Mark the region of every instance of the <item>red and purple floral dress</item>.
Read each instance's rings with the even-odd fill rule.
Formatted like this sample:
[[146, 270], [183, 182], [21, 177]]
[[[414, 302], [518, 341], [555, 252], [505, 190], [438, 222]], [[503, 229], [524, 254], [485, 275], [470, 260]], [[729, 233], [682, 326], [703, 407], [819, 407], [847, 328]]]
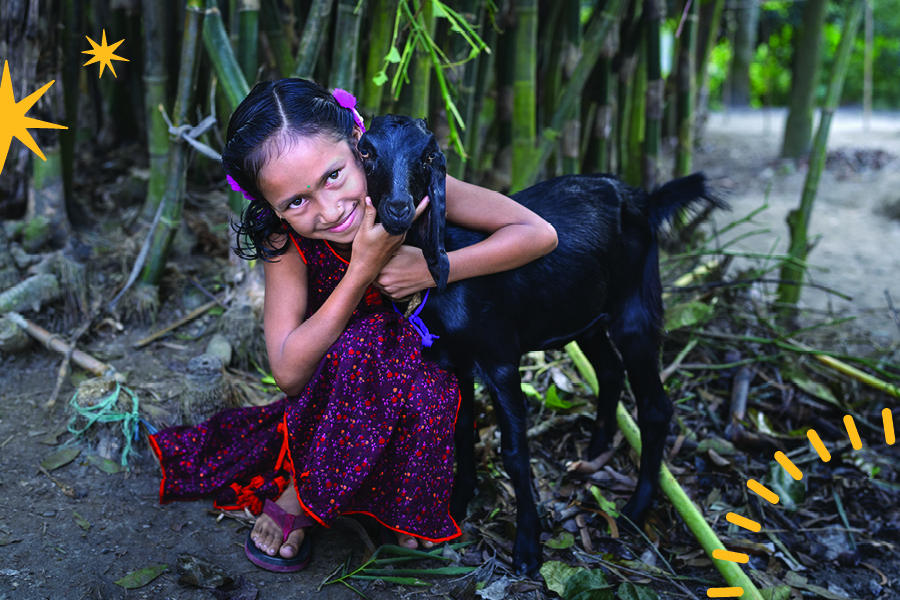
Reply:
[[[215, 495], [215, 506], [224, 509], [244, 509], [259, 515], [266, 499], [277, 499], [293, 476], [301, 505], [322, 525], [328, 526], [340, 515], [359, 513], [370, 515], [391, 529], [436, 542], [460, 536], [460, 529], [449, 514], [454, 458], [453, 433], [460, 397], [455, 377], [421, 355], [421, 337], [405, 318], [383, 305], [380, 294], [372, 287], [350, 318], [347, 328], [322, 359], [302, 393], [265, 406], [224, 410], [200, 425], [170, 427], [150, 437], [151, 444], [162, 465], [161, 503]], [[307, 319], [321, 307], [345, 273], [348, 264], [324, 241], [291, 236], [309, 271]]]

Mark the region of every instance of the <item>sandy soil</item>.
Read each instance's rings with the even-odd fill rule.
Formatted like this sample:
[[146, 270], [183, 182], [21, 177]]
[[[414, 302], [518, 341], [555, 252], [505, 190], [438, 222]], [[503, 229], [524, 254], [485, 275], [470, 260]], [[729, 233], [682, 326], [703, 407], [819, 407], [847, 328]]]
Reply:
[[[843, 110], [836, 113], [829, 138], [829, 153], [854, 154], [860, 150], [871, 156], [879, 150], [889, 154], [890, 161], [881, 169], [862, 168], [857, 171], [838, 159], [830, 162], [821, 179], [810, 226], [810, 235], [820, 235], [821, 239], [809, 256], [810, 263], [828, 270], [811, 272], [811, 281], [853, 297], [849, 301], [814, 288], [803, 289], [801, 306], [817, 311], [832, 309], [837, 316], [859, 316], [857, 324], [885, 346], [900, 340], [900, 333], [890, 318], [884, 291], [890, 291], [895, 307], [900, 306], [900, 220], [886, 216], [900, 204], [900, 113], [876, 113], [872, 119], [869, 130], [864, 132], [861, 111]], [[785, 110], [721, 113], [713, 114], [707, 124], [705, 136], [695, 158], [694, 168], [703, 170], [723, 191], [734, 212], [715, 214], [713, 219], [719, 228], [761, 206], [768, 197], [769, 208], [754, 219], [754, 223], [740, 226], [723, 236], [723, 243], [749, 231], [767, 228], [769, 232], [747, 238], [734, 244], [730, 249], [750, 253], [787, 253], [789, 235], [785, 219], [790, 209], [798, 208], [807, 172], [807, 163], [778, 159], [782, 141]], [[743, 268], [761, 261], [736, 260], [731, 273]]]

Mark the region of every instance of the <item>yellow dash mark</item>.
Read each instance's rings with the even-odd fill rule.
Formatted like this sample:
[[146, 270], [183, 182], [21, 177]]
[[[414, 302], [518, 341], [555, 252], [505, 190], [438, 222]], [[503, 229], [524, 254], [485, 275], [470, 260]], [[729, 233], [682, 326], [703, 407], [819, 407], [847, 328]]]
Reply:
[[747, 487], [752, 491], [756, 493], [771, 503], [776, 505], [779, 501], [779, 497], [774, 493], [755, 480], [751, 479], [747, 481]]
[[736, 514], [730, 511], [726, 516], [726, 520], [731, 523], [748, 530], [758, 533], [762, 528], [759, 523]]
[[831, 455], [825, 447], [815, 430], [811, 429], [807, 431], [807, 435], [820, 457], [825, 462], [829, 462], [831, 458]]
[[895, 442], [895, 436], [892, 416], [892, 412], [890, 408], [885, 408], [882, 413], [884, 424], [886, 443], [892, 446]]
[[713, 558], [730, 562], [747, 563], [750, 557], [746, 554], [727, 551], [719, 549], [715, 549], [712, 554]]
[[707, 593], [708, 597], [712, 598], [733, 597], [739, 597], [743, 596], [743, 589], [739, 587], [732, 587], [728, 588], [708, 588]]
[[851, 415], [847, 414], [843, 420], [846, 429], [851, 440], [851, 443], [854, 450], [861, 450], [862, 445], [855, 423]]
[[796, 480], [802, 480], [803, 474], [783, 452], [779, 451], [774, 455], [777, 462]]

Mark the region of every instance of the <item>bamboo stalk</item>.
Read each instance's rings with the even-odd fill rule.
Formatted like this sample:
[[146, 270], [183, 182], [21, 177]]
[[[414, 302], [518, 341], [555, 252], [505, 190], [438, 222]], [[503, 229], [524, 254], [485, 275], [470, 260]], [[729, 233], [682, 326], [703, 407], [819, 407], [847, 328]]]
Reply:
[[138, 349], [143, 347], [162, 337], [205, 313], [215, 306], [221, 303], [217, 298], [193, 310], [189, 314], [166, 327], [133, 344], [134, 349]]
[[[540, 125], [538, 134], [542, 133], [544, 127], [549, 127], [558, 103], [563, 81], [564, 61], [566, 35], [565, 20], [562, 16], [563, 8], [568, 6], [567, 0], [553, 3], [547, 25], [542, 27], [544, 34], [541, 43], [542, 54], [547, 57], [542, 77], [543, 81], [543, 98], [541, 104], [537, 107]], [[547, 177], [558, 176], [559, 148], [555, 147], [548, 156]]]
[[[808, 251], [808, 238], [807, 234], [813, 206], [825, 160], [827, 151], [827, 143], [831, 122], [841, 94], [844, 80], [864, 5], [864, 0], [853, 0], [847, 11], [827, 90], [826, 97], [810, 157], [808, 171], [799, 208], [790, 212], [787, 218], [791, 238], [789, 254], [790, 259], [783, 263], [780, 276], [781, 282], [798, 282], [803, 280], [805, 269], [799, 265], [797, 260], [805, 263]], [[793, 283], [780, 283], [778, 289], [778, 302], [788, 311], [795, 306], [800, 297], [801, 287]]]
[[[577, 174], [580, 170], [580, 155], [581, 103], [582, 94], [578, 92], [570, 117], [564, 124], [561, 143], [562, 165], [562, 174]], [[580, 0], [566, 0], [564, 9], [566, 38], [563, 73], [566, 81], [570, 80], [581, 55], [582, 34], [580, 18]]]
[[313, 0], [309, 13], [304, 23], [303, 31], [296, 57], [294, 70], [291, 77], [311, 79], [313, 74], [330, 19], [334, 0]]
[[534, 162], [536, 135], [536, 72], [537, 0], [516, 0], [515, 53], [514, 64], [512, 136], [513, 140], [512, 180], [510, 194], [527, 187], [526, 183]]
[[370, 119], [379, 113], [383, 97], [384, 85], [388, 80], [386, 74], [381, 80], [376, 77], [381, 71], [384, 60], [390, 49], [395, 17], [397, 10], [397, 0], [374, 0], [374, 5], [370, 16], [369, 49], [360, 99], [360, 111], [364, 119]]
[[237, 55], [242, 74], [248, 83], [255, 81], [258, 67], [258, 47], [260, 0], [238, 0], [238, 11], [239, 33], [237, 47]]
[[[467, 122], [466, 154], [471, 157], [467, 169], [467, 178], [471, 180], [480, 166], [481, 154], [484, 145], [481, 135], [481, 120], [485, 94], [490, 76], [493, 72], [495, 57], [493, 53], [487, 56], [481, 55], [477, 56], [478, 65], [475, 82], [474, 97], [471, 122]], [[483, 29], [487, 29], [487, 36], [482, 36], [487, 47], [494, 48], [496, 44], [497, 33], [487, 12], [483, 11], [482, 19]]]
[[533, 153], [534, 159], [531, 167], [521, 183], [523, 188], [534, 183], [540, 171], [539, 166], [544, 164], [569, 115], [575, 106], [576, 100], [580, 97], [586, 81], [598, 58], [608, 31], [617, 20], [621, 9], [624, 5], [623, 0], [607, 0], [603, 10], [597, 12], [583, 39], [584, 52], [571, 78], [565, 85], [561, 94], [561, 101], [551, 122], [551, 126], [542, 132], [538, 150]]
[[507, 2], [507, 12], [498, 15], [498, 24], [503, 32], [497, 37], [497, 53], [494, 67], [497, 92], [496, 117], [497, 133], [497, 151], [494, 157], [494, 170], [499, 172], [501, 179], [505, 179], [511, 176], [509, 169], [512, 160], [505, 160], [512, 154], [513, 130], [514, 91], [515, 42], [514, 19], [511, 13], [511, 4]]
[[[169, 154], [167, 189], [163, 202], [165, 203], [159, 225], [154, 229], [149, 255], [141, 274], [140, 280], [142, 284], [157, 286], [162, 278], [171, 244], [180, 225], [183, 206], [189, 146], [179, 139], [172, 144]], [[187, 123], [193, 109], [199, 65], [201, 31], [203, 30], [205, 12], [202, 6], [202, 0], [188, 0], [186, 10], [180, 70], [175, 104], [172, 119], [173, 125], [177, 127]]]
[[[645, 135], [647, 92], [647, 54], [643, 51], [638, 53], [636, 69], [632, 79], [631, 91], [631, 108], [627, 125], [626, 151], [628, 155], [628, 162], [627, 169], [624, 173], [625, 181], [636, 188], [642, 185], [644, 170], [643, 144]], [[647, 34], [644, 30], [642, 38]]]
[[[725, 547], [710, 526], [695, 503], [689, 498], [664, 462], [660, 466], [659, 482], [661, 489], [682, 517], [690, 530], [706, 552], [711, 557], [715, 550], [725, 551]], [[762, 595], [750, 579], [736, 563], [723, 560], [712, 561], [729, 586], [742, 588], [744, 597], [754, 600], [762, 600]], [[640, 430], [622, 403], [618, 402], [616, 414], [617, 422], [627, 441], [640, 457], [642, 447]], [[586, 359], [576, 342], [571, 342], [566, 348], [580, 374], [587, 381], [596, 396], [599, 391], [599, 387], [594, 369]]]
[[63, 0], [63, 20], [65, 28], [63, 36], [64, 59], [62, 71], [63, 94], [66, 118], [63, 123], [67, 128], [58, 135], [60, 143], [64, 193], [63, 198], [71, 215], [77, 219], [82, 212], [74, 209], [72, 191], [75, 152], [78, 130], [79, 83], [82, 75], [80, 60], [82, 56], [80, 47], [83, 41], [84, 6], [81, 0]]
[[677, 113], [678, 120], [677, 129], [678, 143], [676, 151], [675, 177], [682, 177], [687, 175], [691, 172], [694, 135], [694, 127], [696, 76], [696, 66], [695, 61], [697, 41], [696, 32], [699, 20], [699, 0], [686, 0], [691, 3], [684, 24], [678, 58], [678, 90]]
[[803, 350], [810, 352], [818, 361], [831, 368], [839, 372], [865, 384], [873, 388], [884, 392], [896, 398], [900, 398], [900, 387], [877, 378], [829, 355], [818, 353], [811, 348], [794, 339], [788, 338], [787, 341]]
[[261, 9], [261, 16], [264, 32], [274, 56], [279, 74], [283, 77], [289, 77], [294, 68], [294, 59], [292, 51], [293, 37], [293, 27], [292, 19], [283, 17], [281, 9], [281, 0], [264, 0]]
[[[465, 128], [460, 134], [462, 148], [467, 148], [469, 139], [473, 133], [472, 127], [475, 116], [475, 90], [477, 83], [478, 70], [480, 61], [485, 59], [482, 53], [470, 60], [466, 60], [470, 53], [470, 45], [463, 36], [458, 35], [452, 38], [451, 47], [451, 60], [460, 63], [456, 68], [459, 85], [458, 90], [459, 100], [456, 106], [463, 118]], [[475, 0], [462, 0], [459, 7], [460, 16], [466, 19], [470, 27], [474, 29], [481, 21], [481, 15], [484, 4]], [[447, 154], [447, 173], [461, 180], [465, 177], [465, 158], [458, 153], [455, 148], [450, 148]]]
[[332, 60], [332, 67], [330, 83], [330, 88], [340, 88], [354, 93], [360, 27], [365, 6], [365, 0], [338, 0], [338, 6]]
[[[231, 111], [234, 111], [250, 90], [232, 50], [223, 22], [221, 13], [216, 5], [216, 0], [207, 0], [206, 5], [205, 17], [203, 21], [203, 40], [207, 53], [211, 61]], [[230, 116], [219, 114], [219, 119], [227, 123]]]
[[646, 28], [645, 38], [646, 48], [646, 85], [645, 124], [644, 128], [642, 172], [641, 183], [646, 190], [656, 188], [658, 165], [658, 158], [661, 135], [661, 122], [663, 114], [663, 104], [664, 82], [661, 73], [660, 23], [665, 8], [661, 4], [661, 0], [645, 0]]
[[156, 0], [143, 0], [144, 62], [144, 98], [150, 173], [146, 197], [141, 214], [141, 219], [147, 223], [151, 221], [165, 193], [166, 181], [166, 168], [169, 142], [167, 126], [158, 108], [160, 106], [168, 107], [167, 93], [168, 79], [165, 4]]
[[[409, 115], [418, 118], [429, 118], [431, 78], [433, 63], [423, 40], [419, 40], [415, 45], [411, 64], [409, 68], [410, 74], [411, 101]], [[434, 13], [434, 6], [432, 0], [422, 0], [415, 15], [420, 28], [427, 32], [433, 40], [436, 25]]]

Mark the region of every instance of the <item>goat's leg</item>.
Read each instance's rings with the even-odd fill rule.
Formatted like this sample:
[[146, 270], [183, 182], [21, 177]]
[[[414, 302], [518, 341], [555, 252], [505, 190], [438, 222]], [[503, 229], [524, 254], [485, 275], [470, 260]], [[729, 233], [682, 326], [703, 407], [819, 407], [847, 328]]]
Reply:
[[649, 322], [643, 327], [637, 327], [633, 313], [631, 326], [612, 338], [621, 354], [627, 371], [630, 385], [636, 399], [642, 447], [638, 482], [634, 493], [621, 512], [634, 522], [638, 527], [642, 527], [652, 505], [659, 485], [658, 480], [667, 431], [674, 411], [672, 403], [666, 394], [660, 380], [657, 358], [658, 354], [657, 335]]
[[458, 373], [457, 377], [460, 393], [460, 401], [454, 434], [456, 467], [456, 474], [450, 504], [450, 512], [453, 518], [459, 523], [466, 518], [468, 504], [474, 496], [477, 482], [476, 462], [474, 452], [475, 441], [474, 428], [475, 424], [474, 403], [474, 382], [471, 376]]
[[605, 330], [601, 330], [579, 337], [577, 341], [585, 356], [595, 369], [598, 381], [596, 424], [587, 452], [587, 460], [593, 460], [608, 449], [617, 430], [616, 411], [624, 384], [625, 374], [624, 365], [610, 341]]
[[538, 580], [542, 554], [539, 540], [541, 528], [533, 493], [530, 459], [527, 443], [527, 412], [518, 369], [518, 356], [514, 361], [489, 366], [481, 365], [481, 378], [491, 395], [501, 432], [502, 458], [505, 470], [510, 476], [516, 496], [517, 523], [517, 533], [513, 551], [513, 562], [517, 573]]

